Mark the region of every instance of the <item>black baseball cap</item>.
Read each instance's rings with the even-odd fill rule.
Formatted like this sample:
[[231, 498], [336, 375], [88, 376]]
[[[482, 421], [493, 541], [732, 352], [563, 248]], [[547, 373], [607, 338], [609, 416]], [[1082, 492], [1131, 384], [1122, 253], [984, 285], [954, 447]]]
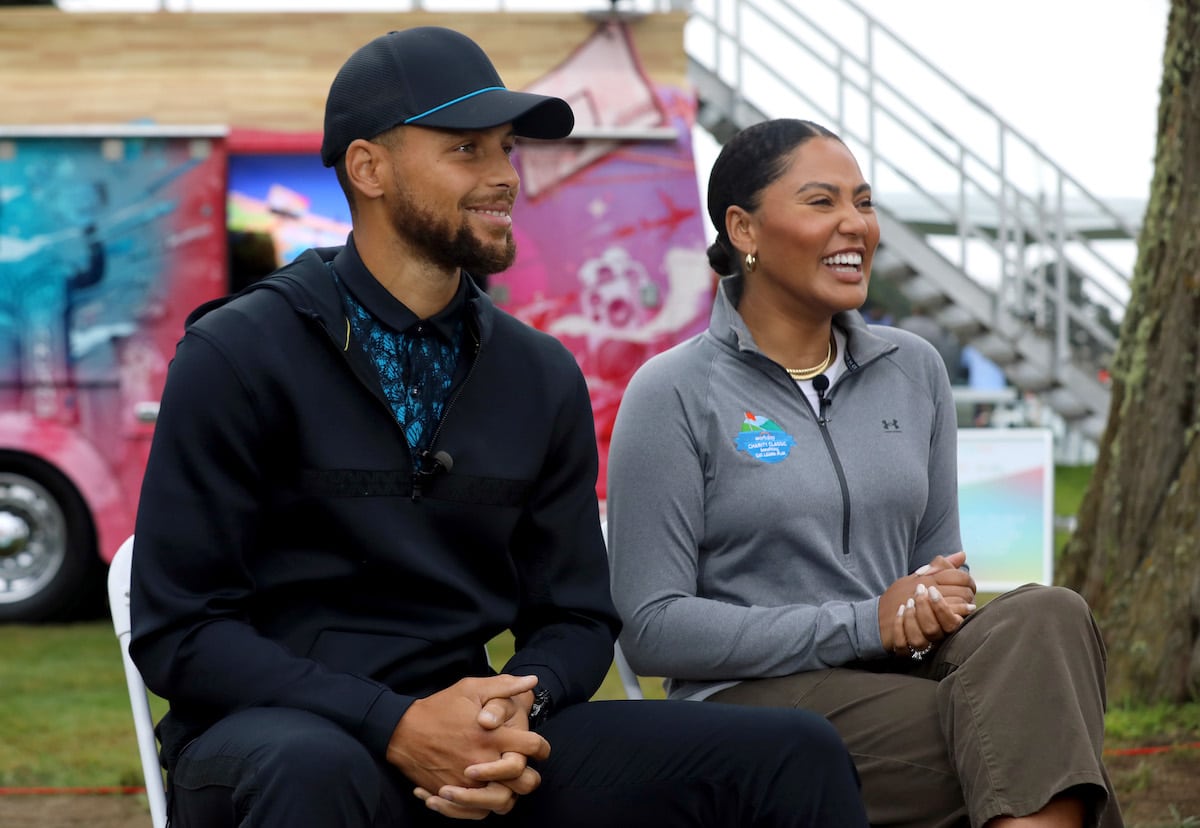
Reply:
[[507, 90], [488, 56], [474, 41], [459, 32], [441, 27], [428, 26], [390, 32], [367, 43], [351, 56], [337, 73], [327, 96], [321, 157], [325, 166], [332, 166], [345, 152], [350, 143], [358, 138], [370, 139], [400, 124], [453, 129], [486, 129], [511, 122], [517, 135], [534, 138], [555, 139], [567, 136], [574, 126], [574, 115], [568, 103], [560, 98]]

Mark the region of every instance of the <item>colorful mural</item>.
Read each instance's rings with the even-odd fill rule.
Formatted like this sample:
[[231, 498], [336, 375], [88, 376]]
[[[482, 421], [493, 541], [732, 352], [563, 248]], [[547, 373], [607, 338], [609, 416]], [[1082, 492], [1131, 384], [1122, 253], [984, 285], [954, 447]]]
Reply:
[[524, 320], [559, 337], [573, 351], [587, 378], [593, 405], [601, 464], [598, 495], [605, 497], [607, 448], [621, 396], [634, 371], [649, 357], [706, 328], [715, 282], [705, 255], [707, 225], [697, 186], [691, 142], [696, 103], [690, 90], [655, 84], [642, 71], [626, 27], [616, 23], [603, 25], [562, 64], [528, 89], [571, 100], [579, 129], [670, 127], [674, 141], [619, 141], [597, 140], [521, 144], [517, 156], [523, 194], [513, 215], [519, 257], [512, 269], [491, 278], [490, 291], [500, 305]]
[[[117, 381], [120, 370], [119, 343], [139, 332], [147, 321], [183, 313], [174, 306], [188, 302], [187, 292], [209, 296], [223, 284], [224, 244], [220, 200], [224, 169], [209, 140], [121, 138], [25, 138], [6, 141], [0, 158], [0, 380], [7, 393], [40, 385], [90, 385]], [[189, 287], [188, 271], [204, 269], [200, 287]]]
[[121, 538], [103, 536], [107, 526], [115, 533], [131, 531], [133, 510], [146, 457], [151, 426], [148, 417], [138, 418], [138, 405], [156, 403], [186, 315], [196, 304], [225, 291], [224, 150], [219, 138], [102, 137], [0, 136], [0, 446], [38, 456], [65, 474], [95, 509], [93, 497], [121, 504], [112, 515], [94, 515], [104, 549], [113, 550]]

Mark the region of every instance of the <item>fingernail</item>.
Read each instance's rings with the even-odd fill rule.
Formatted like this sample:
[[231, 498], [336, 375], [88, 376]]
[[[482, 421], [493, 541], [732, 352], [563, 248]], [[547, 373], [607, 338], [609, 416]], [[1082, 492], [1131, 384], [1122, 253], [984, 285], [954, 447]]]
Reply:
[[972, 603], [968, 603], [966, 606], [968, 612], [972, 612], [976, 610], [976, 605]]
[[906, 605], [909, 610], [915, 608], [915, 600], [911, 598], [907, 600]]
[[488, 710], [484, 710], [481, 715], [484, 720], [488, 723], [492, 724], [496, 724], [498, 720], [495, 714]]
[[927, 574], [931, 569], [930, 565], [926, 564], [917, 569], [914, 574], [919, 576]]
[[931, 601], [938, 602], [942, 600], [942, 596], [939, 590], [935, 587], [932, 587], [928, 590]]
[[926, 595], [928, 591], [926, 587], [923, 583], [919, 583], [916, 589], [916, 595], [921, 596]]
[[906, 610], [906, 606], [902, 604], [903, 605], [900, 605], [898, 609], [897, 616], [903, 616]]

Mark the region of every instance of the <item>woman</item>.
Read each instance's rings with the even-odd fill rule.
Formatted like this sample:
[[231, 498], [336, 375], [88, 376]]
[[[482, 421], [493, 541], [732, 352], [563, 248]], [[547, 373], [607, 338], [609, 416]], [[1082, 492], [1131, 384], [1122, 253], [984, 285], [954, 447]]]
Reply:
[[946, 368], [932, 345], [902, 330], [865, 325], [860, 314], [880, 233], [868, 186], [850, 150], [830, 131], [809, 122], [777, 119], [746, 129], [724, 146], [710, 175], [708, 208], [718, 236], [708, 255], [722, 279], [708, 332], [650, 360], [631, 380], [618, 415], [610, 449], [608, 514], [614, 597], [625, 624], [621, 645], [636, 671], [666, 677], [670, 697], [811, 709], [830, 718], [855, 756], [873, 825], [1121, 825], [1120, 813], [1100, 758], [1104, 720], [1104, 649], [1083, 599], [1065, 589], [1031, 586], [1005, 594], [977, 610], [958, 525], [955, 414]]

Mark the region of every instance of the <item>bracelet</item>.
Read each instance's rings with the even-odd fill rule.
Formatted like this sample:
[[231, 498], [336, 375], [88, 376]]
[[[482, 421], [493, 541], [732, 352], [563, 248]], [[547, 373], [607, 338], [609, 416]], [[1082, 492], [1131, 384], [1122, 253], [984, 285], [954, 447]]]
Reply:
[[910, 647], [909, 650], [911, 659], [915, 661], [920, 661], [933, 650], [933, 644], [928, 644], [927, 646], [919, 650], [915, 650]]

